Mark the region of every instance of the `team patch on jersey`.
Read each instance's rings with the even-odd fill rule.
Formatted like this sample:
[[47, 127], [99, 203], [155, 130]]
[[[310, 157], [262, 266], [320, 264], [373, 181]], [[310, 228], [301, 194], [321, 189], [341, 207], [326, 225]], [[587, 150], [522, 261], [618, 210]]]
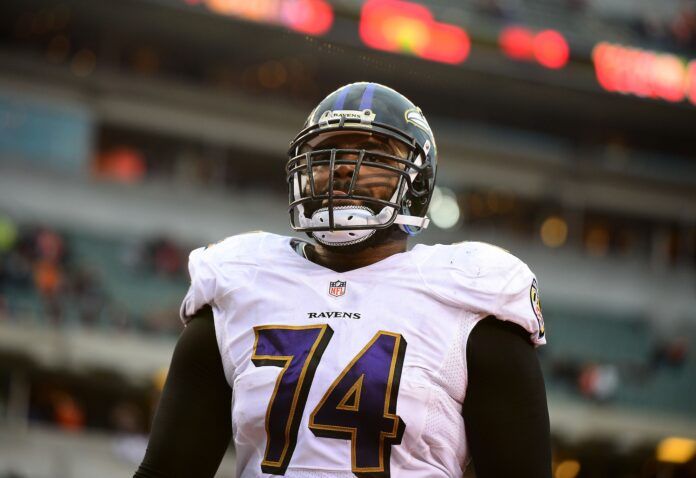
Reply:
[[533, 279], [530, 289], [530, 297], [531, 305], [538, 322], [539, 326], [539, 337], [543, 337], [545, 332], [544, 321], [542, 313], [542, 309], [540, 301], [540, 296], [536, 279]]
[[346, 281], [336, 281], [334, 282], [330, 282], [329, 287], [329, 295], [335, 297], [339, 297], [344, 295], [346, 291]]

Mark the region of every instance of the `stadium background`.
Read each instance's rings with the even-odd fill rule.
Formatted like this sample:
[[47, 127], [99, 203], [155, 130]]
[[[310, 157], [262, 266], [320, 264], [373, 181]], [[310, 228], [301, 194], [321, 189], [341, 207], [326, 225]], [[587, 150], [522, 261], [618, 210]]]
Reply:
[[[531, 265], [539, 278], [550, 345], [539, 350], [546, 378], [553, 436], [555, 478], [617, 477], [696, 477], [696, 119], [696, 5], [693, 1], [605, 0], [252, 0], [4, 0], [0, 5], [0, 478], [131, 477], [144, 451], [148, 428], [180, 325], [176, 311], [187, 286], [186, 255], [192, 248], [255, 228], [288, 235], [284, 173], [285, 149], [316, 101], [340, 85], [362, 79], [396, 87], [422, 107], [435, 131], [441, 160], [431, 228], [416, 239], [427, 243], [481, 240], [503, 246]], [[234, 457], [231, 449], [217, 476], [233, 477]]]

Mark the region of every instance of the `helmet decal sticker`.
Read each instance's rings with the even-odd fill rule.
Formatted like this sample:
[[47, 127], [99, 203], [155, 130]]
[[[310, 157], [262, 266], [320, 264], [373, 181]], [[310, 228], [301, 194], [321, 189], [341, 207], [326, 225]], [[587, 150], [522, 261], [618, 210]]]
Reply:
[[420, 108], [413, 108], [405, 111], [405, 120], [409, 123], [413, 124], [427, 133], [431, 136], [433, 136], [431, 129]]

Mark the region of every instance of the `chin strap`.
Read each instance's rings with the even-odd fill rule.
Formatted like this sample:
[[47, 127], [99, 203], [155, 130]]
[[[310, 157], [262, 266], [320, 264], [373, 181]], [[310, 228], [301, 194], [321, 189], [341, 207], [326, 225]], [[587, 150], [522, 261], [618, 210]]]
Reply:
[[[377, 214], [367, 207], [361, 206], [339, 206], [333, 208], [334, 218], [334, 225], [344, 228], [354, 226], [384, 225], [390, 220], [394, 212], [394, 208], [389, 206], [385, 207]], [[364, 241], [375, 233], [376, 229], [366, 228], [364, 229], [344, 229], [331, 231], [325, 230], [312, 232], [312, 236], [318, 241], [324, 244], [338, 246], [355, 244]], [[314, 212], [311, 218], [300, 217], [300, 226], [305, 227], [329, 227], [329, 209], [325, 207]], [[424, 228], [428, 226], [429, 218], [403, 215], [397, 215], [393, 223]]]
[[428, 217], [411, 216], [403, 215], [397, 215], [395, 222], [397, 224], [411, 226], [419, 227], [424, 229], [428, 227], [430, 221]]

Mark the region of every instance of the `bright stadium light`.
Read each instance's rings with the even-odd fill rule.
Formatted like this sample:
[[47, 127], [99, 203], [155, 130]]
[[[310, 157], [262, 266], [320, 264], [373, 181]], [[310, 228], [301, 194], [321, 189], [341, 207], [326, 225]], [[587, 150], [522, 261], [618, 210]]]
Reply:
[[547, 68], [552, 69], [559, 69], [564, 67], [568, 62], [570, 54], [570, 50], [568, 44], [563, 36], [558, 32], [554, 30], [544, 30], [536, 35], [534, 39], [534, 55], [538, 63]]
[[[325, 0], [268, 0], [258, 1], [236, 0], [201, 0], [209, 10], [217, 14], [235, 17], [250, 21], [281, 25], [298, 32], [313, 35], [322, 35], [328, 32], [333, 23], [334, 13], [330, 4]], [[189, 4], [191, 0], [186, 0]]]
[[502, 29], [498, 39], [501, 50], [507, 56], [515, 60], [534, 61], [546, 68], [553, 69], [561, 69], [568, 63], [570, 55], [570, 48], [564, 36], [558, 31], [548, 29], [536, 33], [529, 28], [522, 26], [510, 26]]
[[696, 441], [691, 439], [675, 437], [669, 437], [662, 440], [658, 445], [656, 452], [657, 458], [659, 461], [671, 463], [685, 463], [691, 460], [696, 454]]
[[554, 248], [559, 247], [566, 243], [568, 232], [568, 226], [566, 222], [563, 218], [556, 216], [549, 216], [542, 224], [540, 230], [540, 234], [542, 241], [547, 247]]
[[435, 21], [430, 10], [421, 4], [399, 0], [367, 0], [362, 8], [359, 30], [362, 41], [371, 48], [390, 52], [411, 54], [427, 60], [453, 64], [462, 63], [468, 57], [470, 49], [470, 39], [465, 30], [457, 26]]
[[450, 229], [457, 225], [461, 216], [460, 210], [455, 193], [451, 190], [447, 188], [435, 187], [431, 201], [429, 215], [434, 225], [442, 229]]
[[576, 460], [565, 460], [559, 464], [554, 474], [554, 478], [575, 478], [578, 474], [581, 468], [580, 463]]
[[606, 91], [664, 100], [670, 102], [681, 102], [687, 98], [696, 105], [696, 72], [695, 59], [688, 63], [682, 58], [676, 55], [652, 51], [605, 42], [601, 42], [594, 47], [592, 57], [594, 63], [597, 80]]
[[687, 67], [687, 93], [690, 101], [696, 106], [696, 60], [692, 60]]
[[499, 41], [503, 53], [509, 57], [516, 60], [529, 60], [533, 58], [534, 52], [534, 34], [530, 29], [520, 26], [511, 26], [503, 29], [500, 34]]

